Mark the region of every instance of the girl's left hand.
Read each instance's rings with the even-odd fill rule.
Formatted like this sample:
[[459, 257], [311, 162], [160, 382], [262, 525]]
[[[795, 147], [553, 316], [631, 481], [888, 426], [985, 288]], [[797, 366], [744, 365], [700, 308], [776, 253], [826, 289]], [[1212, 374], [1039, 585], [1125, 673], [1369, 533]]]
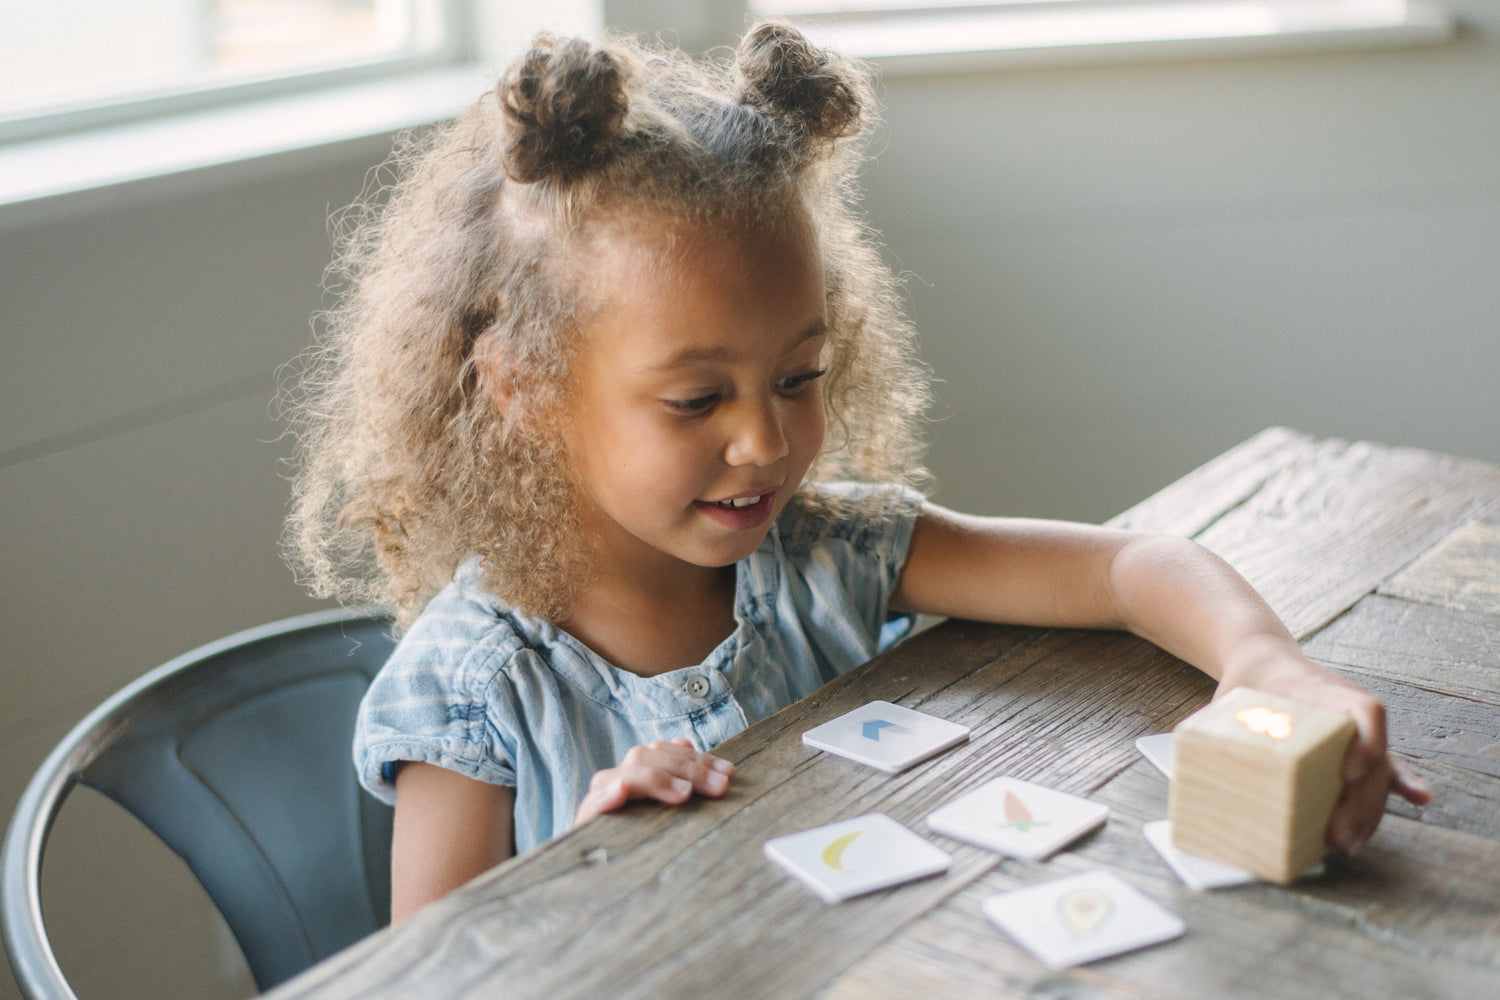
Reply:
[[1394, 792], [1415, 805], [1426, 805], [1432, 797], [1427, 784], [1388, 753], [1385, 706], [1368, 692], [1309, 661], [1298, 652], [1296, 659], [1302, 663], [1281, 662], [1277, 669], [1252, 681], [1236, 680], [1227, 672], [1216, 693], [1216, 697], [1233, 687], [1248, 684], [1256, 689], [1342, 712], [1353, 720], [1357, 729], [1344, 758], [1343, 789], [1327, 826], [1326, 843], [1348, 855], [1357, 856], [1375, 831], [1385, 811], [1388, 793]]

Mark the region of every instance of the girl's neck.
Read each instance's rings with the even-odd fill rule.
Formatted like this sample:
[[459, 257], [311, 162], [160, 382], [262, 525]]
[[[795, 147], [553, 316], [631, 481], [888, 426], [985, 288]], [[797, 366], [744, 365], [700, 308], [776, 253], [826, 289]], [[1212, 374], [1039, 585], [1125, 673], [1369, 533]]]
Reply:
[[640, 581], [601, 574], [578, 595], [571, 616], [560, 626], [611, 664], [640, 676], [651, 676], [701, 663], [736, 627], [733, 611], [736, 577], [734, 565], [673, 575], [650, 586], [640, 586]]

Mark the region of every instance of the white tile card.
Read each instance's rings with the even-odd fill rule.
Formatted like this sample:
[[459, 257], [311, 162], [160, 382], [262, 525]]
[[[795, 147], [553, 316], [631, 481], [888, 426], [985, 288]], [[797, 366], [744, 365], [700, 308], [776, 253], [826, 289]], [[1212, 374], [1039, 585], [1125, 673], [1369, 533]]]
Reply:
[[1014, 778], [1002, 777], [990, 781], [939, 808], [927, 817], [927, 825], [933, 831], [1014, 857], [1037, 860], [1045, 858], [1074, 840], [1104, 823], [1108, 815], [1108, 807], [1091, 800]]
[[1143, 756], [1170, 780], [1174, 775], [1174, 733], [1168, 732], [1138, 738], [1134, 743]]
[[[1245, 870], [1183, 852], [1172, 843], [1170, 820], [1163, 819], [1145, 824], [1142, 829], [1146, 839], [1178, 877], [1193, 891], [1203, 891], [1246, 884], [1259, 881], [1257, 877]], [[1324, 863], [1318, 861], [1299, 877], [1306, 878], [1322, 875], [1325, 871]]]
[[812, 748], [836, 754], [894, 774], [968, 739], [970, 732], [968, 728], [942, 719], [883, 701], [873, 701], [851, 712], [807, 731], [803, 735], [803, 743]]
[[1143, 833], [1146, 839], [1178, 877], [1193, 891], [1202, 891], [1257, 882], [1256, 876], [1245, 870], [1188, 854], [1180, 850], [1171, 842], [1170, 821], [1165, 819], [1148, 823], [1143, 826]]
[[952, 858], [947, 853], [884, 814], [874, 813], [766, 841], [764, 854], [828, 902], [837, 902], [873, 891], [947, 871]]
[[1179, 937], [1186, 928], [1181, 920], [1111, 872], [1093, 871], [1055, 880], [987, 898], [982, 905], [983, 911], [999, 928], [1052, 969], [1062, 969]]

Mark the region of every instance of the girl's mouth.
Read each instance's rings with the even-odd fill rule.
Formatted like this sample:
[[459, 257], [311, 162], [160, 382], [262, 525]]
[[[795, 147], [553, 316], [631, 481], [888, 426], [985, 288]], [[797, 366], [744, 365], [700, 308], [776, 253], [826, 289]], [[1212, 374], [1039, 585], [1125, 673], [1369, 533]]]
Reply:
[[696, 505], [715, 522], [734, 530], [747, 530], [760, 527], [768, 520], [772, 512], [775, 492], [771, 491], [760, 495], [737, 497], [719, 501], [698, 501]]

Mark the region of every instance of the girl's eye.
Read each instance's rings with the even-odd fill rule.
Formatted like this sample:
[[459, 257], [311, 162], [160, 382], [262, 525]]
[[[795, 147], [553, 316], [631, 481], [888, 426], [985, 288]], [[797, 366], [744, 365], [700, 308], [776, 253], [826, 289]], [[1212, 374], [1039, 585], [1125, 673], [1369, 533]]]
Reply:
[[[666, 406], [676, 413], [687, 416], [699, 416], [709, 413], [722, 400], [722, 393], [715, 392], [694, 398], [664, 400]], [[817, 369], [784, 377], [776, 381], [775, 386], [776, 390], [783, 395], [794, 395], [823, 376], [827, 369]]]
[[714, 393], [703, 396], [689, 399], [677, 400], [666, 400], [666, 405], [674, 411], [688, 415], [699, 415], [707, 412], [719, 401], [719, 394]]
[[805, 387], [819, 379], [826, 373], [826, 369], [818, 369], [789, 376], [778, 381], [777, 388], [783, 392], [794, 392]]

